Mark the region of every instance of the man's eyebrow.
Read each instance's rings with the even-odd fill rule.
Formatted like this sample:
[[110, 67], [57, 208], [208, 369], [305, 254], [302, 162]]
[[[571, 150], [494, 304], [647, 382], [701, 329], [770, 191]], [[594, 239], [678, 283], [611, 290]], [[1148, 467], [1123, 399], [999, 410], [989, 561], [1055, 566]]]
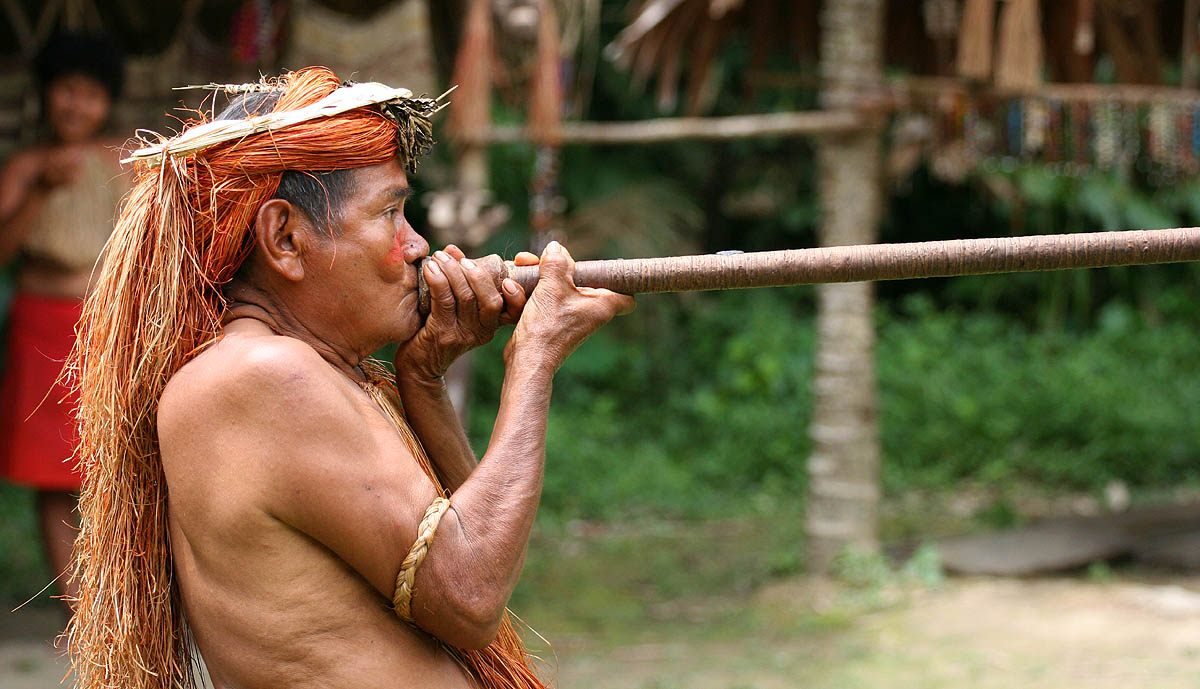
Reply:
[[408, 186], [393, 186], [385, 190], [382, 194], [388, 200], [402, 201], [412, 195], [412, 188]]

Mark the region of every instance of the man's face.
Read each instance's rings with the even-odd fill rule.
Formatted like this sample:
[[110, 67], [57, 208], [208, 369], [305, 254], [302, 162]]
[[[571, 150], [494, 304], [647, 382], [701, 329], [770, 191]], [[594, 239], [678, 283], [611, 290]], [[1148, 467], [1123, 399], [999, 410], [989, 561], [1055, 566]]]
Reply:
[[368, 353], [387, 343], [407, 341], [420, 329], [421, 320], [417, 310], [417, 262], [429, 253], [429, 245], [404, 218], [404, 204], [411, 191], [402, 165], [396, 160], [387, 163], [353, 170], [348, 195], [334, 221], [339, 227], [332, 239], [321, 229], [312, 229], [318, 234], [313, 251], [305, 262], [305, 282], [311, 277], [320, 288], [321, 304], [341, 343]]

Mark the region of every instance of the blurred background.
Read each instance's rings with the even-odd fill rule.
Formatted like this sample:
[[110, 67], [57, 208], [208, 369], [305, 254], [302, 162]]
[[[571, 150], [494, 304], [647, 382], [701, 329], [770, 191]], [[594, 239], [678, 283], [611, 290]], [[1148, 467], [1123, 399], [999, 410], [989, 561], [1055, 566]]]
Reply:
[[[568, 361], [555, 382], [542, 507], [513, 610], [546, 638], [532, 641], [564, 687], [939, 687], [1193, 686], [1200, 677], [1200, 365], [1200, 264], [642, 297], [637, 312], [600, 331]], [[246, 81], [309, 64], [328, 64], [344, 78], [393, 84], [435, 96], [457, 83], [433, 153], [422, 165], [409, 218], [436, 245], [455, 242], [473, 254], [511, 254], [558, 238], [580, 259], [1200, 225], [1200, 2], [1194, 0], [393, 0], [0, 0], [0, 158], [39, 140], [42, 124], [29, 62], [56, 28], [105, 30], [126, 52], [126, 87], [110, 127], [122, 139], [141, 128], [169, 134], [201, 100], [175, 86]], [[31, 490], [0, 486], [0, 687], [52, 687], [66, 667], [46, 642], [62, 625], [34, 522]], [[504, 333], [454, 370], [453, 387], [478, 452], [485, 450], [501, 382]], [[0, 286], [0, 305], [13, 293], [8, 277]]]

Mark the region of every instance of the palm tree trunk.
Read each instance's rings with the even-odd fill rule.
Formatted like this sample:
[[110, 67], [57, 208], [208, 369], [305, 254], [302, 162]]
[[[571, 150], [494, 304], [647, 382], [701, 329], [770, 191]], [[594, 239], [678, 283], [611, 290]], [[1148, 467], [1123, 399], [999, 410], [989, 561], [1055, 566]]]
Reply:
[[[877, 399], [874, 362], [873, 283], [818, 285], [817, 349], [811, 434], [813, 449], [808, 463], [809, 485], [806, 526], [809, 539], [809, 568], [816, 573], [827, 573], [836, 554], [846, 546], [877, 549], [876, 516], [879, 497], [879, 445], [877, 427]], [[881, 207], [881, 169], [882, 139], [878, 129], [824, 140], [818, 146], [819, 188], [822, 210], [819, 240], [823, 246], [875, 243]], [[883, 0], [826, 0], [822, 13], [821, 62], [824, 108], [854, 107], [878, 92], [882, 76]]]

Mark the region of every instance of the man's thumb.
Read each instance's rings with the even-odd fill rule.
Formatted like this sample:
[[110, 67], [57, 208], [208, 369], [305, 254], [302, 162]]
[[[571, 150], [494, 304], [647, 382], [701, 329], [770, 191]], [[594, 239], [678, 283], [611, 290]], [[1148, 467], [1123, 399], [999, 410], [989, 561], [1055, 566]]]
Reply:
[[541, 256], [540, 271], [541, 277], [571, 282], [574, 262], [567, 250], [558, 241], [551, 241], [545, 248]]

